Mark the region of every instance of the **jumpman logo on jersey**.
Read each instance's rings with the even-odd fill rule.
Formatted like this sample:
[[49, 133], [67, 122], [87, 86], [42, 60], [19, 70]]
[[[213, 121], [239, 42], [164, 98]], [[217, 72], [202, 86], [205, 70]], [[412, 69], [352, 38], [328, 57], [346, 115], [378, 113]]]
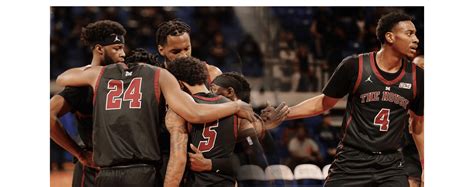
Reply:
[[125, 72], [125, 76], [132, 76], [132, 72], [126, 71]]
[[117, 42], [115, 41], [121, 42], [121, 41], [116, 34], [114, 41], [112, 42]]
[[371, 75], [369, 75], [369, 76], [365, 81], [365, 82], [369, 82], [373, 83], [374, 82], [370, 79], [371, 77]]

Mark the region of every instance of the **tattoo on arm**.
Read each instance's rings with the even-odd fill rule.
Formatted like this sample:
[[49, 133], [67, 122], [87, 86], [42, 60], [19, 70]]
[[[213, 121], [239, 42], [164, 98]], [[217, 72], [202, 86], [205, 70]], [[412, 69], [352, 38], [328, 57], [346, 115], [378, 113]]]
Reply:
[[186, 163], [187, 145], [188, 136], [187, 131], [185, 127], [186, 122], [178, 115], [170, 109], [167, 114], [165, 119], [166, 127], [170, 134], [170, 159], [168, 163], [165, 179], [165, 186], [178, 186], [182, 178], [184, 171]]

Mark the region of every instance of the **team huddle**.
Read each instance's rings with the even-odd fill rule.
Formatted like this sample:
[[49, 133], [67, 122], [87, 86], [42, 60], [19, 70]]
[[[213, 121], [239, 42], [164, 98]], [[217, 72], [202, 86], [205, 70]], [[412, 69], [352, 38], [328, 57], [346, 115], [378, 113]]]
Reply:
[[[268, 129], [277, 127], [283, 121], [319, 115], [333, 107], [345, 95], [349, 95], [343, 121], [343, 136], [325, 182], [324, 186], [410, 186], [402, 154], [399, 150], [404, 131], [408, 123], [419, 155], [419, 159], [423, 164], [423, 107], [424, 99], [423, 70], [410, 61], [415, 57], [419, 41], [411, 17], [403, 13], [393, 12], [380, 18], [377, 27], [377, 37], [381, 44], [381, 50], [347, 57], [340, 63], [321, 94], [290, 107], [284, 102], [275, 107], [268, 106], [258, 114], [254, 113], [250, 101], [250, 86], [244, 76], [235, 72], [221, 72], [219, 68], [208, 64], [203, 60], [191, 56], [190, 26], [181, 21], [173, 20], [161, 23], [156, 32], [156, 50], [163, 60], [158, 60], [157, 55], [144, 49], [133, 49], [127, 56], [124, 50], [126, 43], [126, 31], [121, 24], [110, 20], [103, 20], [88, 24], [81, 32], [81, 41], [92, 50], [92, 60], [88, 66], [69, 69], [57, 77], [56, 83], [66, 88], [51, 98], [50, 138], [78, 159], [74, 167], [73, 186], [237, 186], [237, 170], [243, 164], [265, 165], [262, 156], [264, 151], [260, 144]], [[79, 122], [78, 131], [84, 144], [80, 145], [73, 140], [62, 127], [57, 119], [68, 112], [74, 113]], [[417, 182], [424, 182], [421, 173]]]

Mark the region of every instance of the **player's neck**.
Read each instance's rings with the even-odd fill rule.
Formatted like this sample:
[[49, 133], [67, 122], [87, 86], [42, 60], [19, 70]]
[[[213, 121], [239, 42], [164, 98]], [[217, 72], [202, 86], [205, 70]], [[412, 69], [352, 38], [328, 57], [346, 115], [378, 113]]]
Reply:
[[395, 51], [382, 47], [382, 49], [377, 52], [375, 58], [377, 66], [383, 71], [389, 73], [395, 73], [401, 68], [402, 64], [402, 57], [398, 55]]
[[100, 55], [94, 54], [93, 53], [93, 57], [91, 61], [91, 66], [100, 66], [101, 64], [101, 60], [102, 62]]

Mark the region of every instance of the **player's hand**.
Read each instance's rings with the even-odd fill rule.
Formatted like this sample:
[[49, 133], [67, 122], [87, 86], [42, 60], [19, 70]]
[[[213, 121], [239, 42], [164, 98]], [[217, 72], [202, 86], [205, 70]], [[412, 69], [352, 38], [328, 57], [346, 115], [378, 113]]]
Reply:
[[95, 163], [93, 160], [93, 156], [91, 155], [93, 155], [91, 151], [87, 151], [82, 154], [82, 155], [78, 157], [79, 163], [80, 161], [82, 165], [93, 168], [97, 169], [99, 168]]
[[257, 119], [254, 115], [253, 109], [251, 105], [247, 103], [240, 100], [235, 101], [239, 106], [239, 111], [235, 114], [238, 116], [245, 119], [250, 120], [248, 121], [253, 122], [257, 121]]
[[208, 159], [204, 158], [204, 157], [201, 151], [200, 151], [192, 144], [190, 144], [191, 149], [196, 153], [188, 153], [189, 157], [189, 164], [192, 171], [200, 172], [207, 171], [211, 171], [212, 169], [212, 163], [210, 159]]
[[271, 129], [276, 127], [283, 122], [290, 111], [288, 105], [284, 102], [283, 102], [275, 109], [274, 107], [270, 106], [269, 102], [267, 100], [266, 108], [264, 108], [261, 112], [261, 117], [264, 121], [266, 129]]

